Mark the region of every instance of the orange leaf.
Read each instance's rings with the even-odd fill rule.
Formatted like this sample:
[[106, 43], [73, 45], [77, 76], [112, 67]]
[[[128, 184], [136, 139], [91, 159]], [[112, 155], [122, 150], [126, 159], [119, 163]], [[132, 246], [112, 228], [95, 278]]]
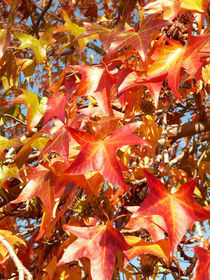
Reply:
[[135, 236], [125, 236], [125, 239], [128, 244], [129, 245], [133, 247], [125, 252], [126, 259], [124, 264], [127, 265], [130, 260], [141, 254], [150, 254], [155, 255], [166, 260], [167, 264], [169, 261], [169, 241], [168, 239], [160, 240], [156, 242], [146, 242], [140, 238]]

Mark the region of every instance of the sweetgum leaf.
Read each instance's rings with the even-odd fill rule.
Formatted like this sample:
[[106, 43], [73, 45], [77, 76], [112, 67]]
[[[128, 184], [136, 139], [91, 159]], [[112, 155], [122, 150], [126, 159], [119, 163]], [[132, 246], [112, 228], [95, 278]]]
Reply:
[[155, 15], [151, 15], [149, 16], [143, 21], [141, 26], [138, 32], [134, 32], [129, 30], [119, 32], [115, 34], [112, 37], [114, 40], [111, 44], [107, 55], [109, 56], [126, 46], [130, 45], [132, 46], [137, 50], [143, 61], [145, 61], [147, 57], [147, 50], [149, 46], [150, 42], [151, 35], [156, 31], [159, 30], [164, 27], [171, 24], [169, 21], [164, 20], [160, 19], [156, 19], [156, 13]]
[[70, 166], [65, 172], [67, 174], [82, 174], [93, 171], [98, 171], [103, 176], [110, 182], [114, 185], [123, 188], [125, 191], [130, 192], [125, 184], [121, 168], [115, 154], [117, 149], [123, 146], [128, 145], [137, 145], [150, 146], [146, 142], [134, 134], [131, 133], [140, 125], [137, 123], [132, 123], [127, 125], [126, 125], [119, 128], [109, 135], [104, 138], [102, 136], [98, 139], [90, 134], [85, 132], [74, 129], [70, 127], [67, 127], [71, 135], [81, 146], [81, 150], [77, 157]]
[[78, 237], [78, 239], [68, 246], [58, 264], [60, 265], [71, 262], [76, 259], [86, 257], [90, 259], [91, 267], [91, 275], [94, 280], [107, 280], [111, 279], [114, 267], [115, 260], [116, 254], [120, 251], [124, 251], [129, 249], [130, 247], [126, 242], [124, 238], [120, 232], [115, 228], [114, 229], [109, 221], [106, 225], [102, 225], [90, 227], [78, 227], [74, 226], [64, 225], [64, 229], [72, 233]]
[[196, 221], [202, 221], [210, 218], [210, 213], [195, 202], [193, 198], [193, 192], [197, 182], [197, 179], [191, 180], [183, 184], [176, 193], [170, 194], [166, 189], [163, 183], [156, 178], [156, 177], [144, 170], [145, 175], [150, 189], [150, 193], [139, 208], [138, 211], [133, 214], [132, 219], [141, 215], [159, 215], [163, 217], [165, 221], [167, 228], [169, 239], [171, 256], [173, 254], [177, 246], [181, 240], [188, 226], [192, 223]]

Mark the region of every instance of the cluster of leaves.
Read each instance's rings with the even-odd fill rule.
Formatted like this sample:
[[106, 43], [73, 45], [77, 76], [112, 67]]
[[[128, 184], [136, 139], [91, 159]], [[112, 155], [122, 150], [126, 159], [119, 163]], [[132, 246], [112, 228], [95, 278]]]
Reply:
[[[165, 277], [171, 273], [175, 280], [184, 277], [198, 279], [209, 279], [208, 268], [210, 257], [207, 246], [206, 231], [208, 212], [208, 185], [209, 157], [208, 144], [210, 125], [208, 87], [210, 69], [208, 63], [209, 36], [207, 32], [209, 17], [207, 0], [158, 0], [144, 1], [140, 0], [36, 1], [1, 0], [0, 16], [0, 160], [0, 243], [1, 279], [18, 279], [18, 264], [7, 247], [8, 242], [16, 256], [21, 261], [25, 275], [34, 279], [95, 279], [99, 280], [120, 279], [124, 275], [125, 279], [154, 279], [159, 275]], [[190, 245], [194, 253], [187, 250]], [[183, 269], [182, 261], [187, 262]]]

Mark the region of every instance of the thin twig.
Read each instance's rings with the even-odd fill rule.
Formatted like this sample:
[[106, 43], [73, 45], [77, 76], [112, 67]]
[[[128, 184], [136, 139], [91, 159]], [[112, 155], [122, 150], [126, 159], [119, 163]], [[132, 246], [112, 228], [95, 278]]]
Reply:
[[169, 165], [170, 165], [171, 168], [173, 166], [183, 159], [187, 152], [189, 155], [193, 150], [193, 146], [192, 146], [187, 150], [184, 149], [180, 155], [179, 155], [175, 158], [171, 160]]
[[201, 162], [206, 154], [207, 153], [207, 149], [206, 151], [205, 149], [199, 158], [197, 162], [197, 166], [196, 166], [194, 174], [194, 178], [198, 177], [197, 176], [198, 170], [201, 163]]
[[87, 276], [83, 265], [81, 261], [79, 259], [77, 260], [78, 264], [78, 265], [81, 271], [81, 280], [86, 280], [88, 278], [88, 274]]
[[26, 123], [25, 123], [19, 119], [13, 116], [6, 113], [1, 113], [0, 111], [0, 116], [5, 117], [11, 118], [12, 119], [20, 123], [25, 126], [26, 126]]
[[7, 240], [0, 234], [0, 241], [2, 244], [8, 251], [17, 268], [19, 275], [19, 280], [24, 280], [24, 276], [26, 275], [29, 280], [32, 280], [33, 278], [31, 274], [24, 266], [17, 256], [13, 248]]
[[47, 12], [51, 5], [53, 1], [54, 0], [49, 0], [48, 3], [43, 10], [38, 19], [34, 28], [34, 32], [36, 33], [38, 29], [40, 23], [44, 17], [45, 13]]

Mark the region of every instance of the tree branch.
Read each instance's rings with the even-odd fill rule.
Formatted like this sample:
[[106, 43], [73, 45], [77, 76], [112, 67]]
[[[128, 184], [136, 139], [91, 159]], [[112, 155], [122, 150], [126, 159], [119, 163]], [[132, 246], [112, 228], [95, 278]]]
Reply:
[[6, 113], [1, 113], [0, 111], [0, 116], [9, 118], [13, 119], [13, 120], [18, 122], [23, 125], [26, 126], [26, 123], [25, 123], [19, 119], [11, 115]]
[[29, 280], [32, 280], [33, 278], [31, 274], [24, 266], [17, 256], [14, 250], [8, 241], [0, 234], [0, 241], [2, 244], [8, 251], [17, 268], [19, 275], [19, 280], [24, 280], [24, 276], [26, 275]]
[[163, 113], [162, 128], [162, 136], [159, 142], [161, 144], [163, 151], [162, 149], [163, 158], [166, 170], [167, 175], [169, 180], [170, 187], [172, 194], [175, 190], [175, 188], [172, 176], [170, 171], [169, 158], [168, 147], [167, 149], [166, 139], [168, 138], [167, 135], [167, 113], [165, 112]]
[[37, 33], [38, 29], [40, 23], [44, 17], [45, 14], [51, 6], [51, 5], [53, 1], [54, 0], [49, 0], [47, 4], [42, 11], [42, 12], [39, 17], [34, 28], [35, 33]]
[[168, 140], [169, 139], [175, 140], [183, 137], [192, 136], [199, 133], [206, 132], [210, 130], [210, 116], [207, 116], [206, 121], [196, 120], [186, 123], [179, 125], [173, 124], [175, 125], [169, 125], [167, 129], [168, 136]]

